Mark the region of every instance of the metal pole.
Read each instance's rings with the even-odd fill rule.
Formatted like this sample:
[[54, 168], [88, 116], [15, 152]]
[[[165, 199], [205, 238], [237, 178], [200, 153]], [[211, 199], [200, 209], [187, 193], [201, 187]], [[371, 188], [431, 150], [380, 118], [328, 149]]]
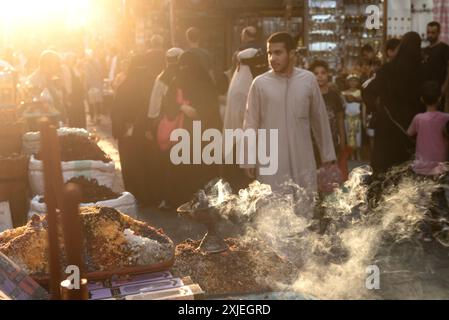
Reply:
[[175, 0], [169, 0], [170, 10], [170, 26], [171, 42], [173, 47], [177, 46], [176, 45], [176, 30], [175, 11]]
[[384, 46], [387, 40], [388, 36], [388, 0], [384, 0], [383, 9], [383, 29], [384, 27], [383, 34], [383, 46]]
[[291, 23], [293, 12], [293, 0], [286, 0], [286, 31], [290, 33], [291, 31]]
[[50, 285], [51, 300], [60, 300], [61, 265], [60, 260], [58, 230], [57, 201], [54, 191], [54, 180], [53, 178], [55, 170], [54, 166], [54, 162], [52, 158], [52, 148], [56, 148], [59, 153], [58, 145], [53, 145], [56, 133], [56, 129], [49, 125], [49, 120], [45, 120], [40, 123], [41, 139], [41, 150], [44, 169], [45, 199], [47, 210], [48, 234], [49, 257]]
[[79, 288], [69, 288], [65, 285], [66, 281], [63, 282], [61, 286], [61, 293], [64, 300], [88, 300], [87, 281], [82, 280], [85, 269], [83, 259], [83, 244], [84, 240], [79, 210], [79, 205], [81, 201], [81, 191], [77, 185], [73, 184], [69, 184], [64, 187], [64, 208], [62, 214], [65, 246], [67, 257], [68, 265], [76, 266], [80, 272], [80, 283], [74, 285], [79, 285]]

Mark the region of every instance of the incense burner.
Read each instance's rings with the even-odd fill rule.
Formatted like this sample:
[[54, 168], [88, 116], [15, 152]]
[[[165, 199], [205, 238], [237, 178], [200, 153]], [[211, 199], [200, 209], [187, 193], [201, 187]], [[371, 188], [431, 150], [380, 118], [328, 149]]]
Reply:
[[195, 194], [193, 200], [180, 206], [177, 210], [179, 215], [190, 219], [206, 226], [207, 232], [204, 236], [198, 248], [201, 252], [209, 254], [220, 253], [228, 250], [228, 246], [220, 235], [217, 226], [221, 219], [220, 208], [223, 204], [215, 205], [210, 202], [204, 190], [201, 190]]

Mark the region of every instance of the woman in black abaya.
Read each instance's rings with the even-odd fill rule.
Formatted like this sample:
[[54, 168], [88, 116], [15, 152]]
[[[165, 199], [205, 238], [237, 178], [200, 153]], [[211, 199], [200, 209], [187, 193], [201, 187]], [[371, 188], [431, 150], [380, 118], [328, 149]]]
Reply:
[[[190, 159], [192, 163], [193, 157], [193, 121], [200, 121], [202, 132], [212, 128], [221, 130], [222, 126], [222, 122], [219, 112], [219, 106], [218, 91], [213, 81], [207, 72], [202, 66], [201, 62], [195, 54], [191, 52], [185, 52], [180, 56], [178, 64], [178, 70], [175, 78], [169, 88], [162, 107], [162, 112], [169, 115], [169, 118], [173, 118], [180, 112], [184, 113], [184, 121], [183, 128], [187, 130], [190, 134]], [[177, 204], [190, 200], [191, 196], [208, 182], [219, 175], [219, 166], [214, 164], [210, 165], [203, 164], [197, 165], [190, 163], [178, 166], [177, 171], [176, 180], [179, 181], [177, 186], [173, 186], [172, 192], [176, 194]], [[178, 102], [179, 92], [182, 92], [184, 103]], [[208, 143], [202, 143], [203, 148]]]
[[420, 89], [422, 81], [421, 70], [421, 37], [415, 32], [406, 33], [401, 42], [398, 53], [394, 60], [381, 67], [375, 78], [363, 92], [364, 99], [369, 109], [374, 110], [376, 115], [374, 148], [372, 160], [372, 165], [375, 175], [381, 175], [387, 172], [393, 167], [412, 159], [414, 152], [414, 146], [412, 140], [407, 136], [406, 131], [415, 115], [425, 110], [420, 101]]
[[145, 205], [158, 200], [158, 193], [160, 181], [156, 175], [158, 171], [158, 158], [153, 152], [156, 148], [145, 137], [147, 117], [146, 118], [150, 95], [155, 78], [162, 70], [164, 61], [162, 53], [162, 59], [151, 59], [150, 62], [147, 55], [139, 55], [134, 57], [131, 62], [126, 78], [117, 90], [112, 110], [113, 134], [118, 141], [119, 152], [125, 189], [133, 194], [137, 199], [140, 205]]

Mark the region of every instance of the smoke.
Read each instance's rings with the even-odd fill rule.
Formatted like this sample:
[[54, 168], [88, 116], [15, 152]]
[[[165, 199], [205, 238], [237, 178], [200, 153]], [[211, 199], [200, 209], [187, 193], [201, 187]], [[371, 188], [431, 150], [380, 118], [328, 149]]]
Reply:
[[[297, 280], [293, 283], [272, 283], [280, 290], [287, 290], [309, 295], [322, 299], [366, 299], [429, 298], [425, 295], [432, 291], [431, 298], [448, 297], [447, 290], [425, 277], [436, 260], [423, 246], [423, 242], [419, 240], [425, 219], [440, 224], [448, 223], [445, 218], [431, 219], [429, 209], [434, 205], [432, 196], [438, 189], [447, 187], [429, 179], [419, 179], [407, 173], [407, 167], [399, 167], [391, 171], [383, 181], [381, 195], [376, 198], [372, 192], [373, 182], [369, 188], [367, 181], [371, 178], [371, 168], [363, 167], [354, 170], [344, 186], [325, 198], [321, 200], [320, 210], [314, 215], [321, 215], [322, 220], [311, 220], [308, 212], [313, 199], [302, 189], [291, 183], [286, 184], [280, 191], [272, 191], [269, 186], [255, 182], [237, 195], [232, 194], [230, 187], [222, 181], [214, 182], [210, 186], [214, 192], [208, 193], [211, 201], [220, 208], [221, 217], [244, 227], [241, 240], [256, 238], [265, 241], [279, 256], [287, 258], [299, 268]], [[380, 271], [380, 290], [371, 290], [366, 286], [370, 266], [376, 266]], [[443, 241], [448, 232], [440, 232], [436, 237], [441, 236]]]

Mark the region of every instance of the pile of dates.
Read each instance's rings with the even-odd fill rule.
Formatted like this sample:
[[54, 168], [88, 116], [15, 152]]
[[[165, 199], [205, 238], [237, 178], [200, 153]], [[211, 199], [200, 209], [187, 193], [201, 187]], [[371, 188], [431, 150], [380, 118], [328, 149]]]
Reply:
[[[109, 188], [105, 186], [99, 184], [96, 179], [88, 179], [85, 177], [81, 176], [79, 177], [75, 177], [66, 182], [68, 183], [73, 183], [78, 185], [81, 189], [82, 195], [81, 203], [95, 203], [108, 200], [115, 199], [119, 198], [120, 195], [114, 192]], [[44, 199], [42, 196], [39, 200], [40, 204], [44, 202]]]

